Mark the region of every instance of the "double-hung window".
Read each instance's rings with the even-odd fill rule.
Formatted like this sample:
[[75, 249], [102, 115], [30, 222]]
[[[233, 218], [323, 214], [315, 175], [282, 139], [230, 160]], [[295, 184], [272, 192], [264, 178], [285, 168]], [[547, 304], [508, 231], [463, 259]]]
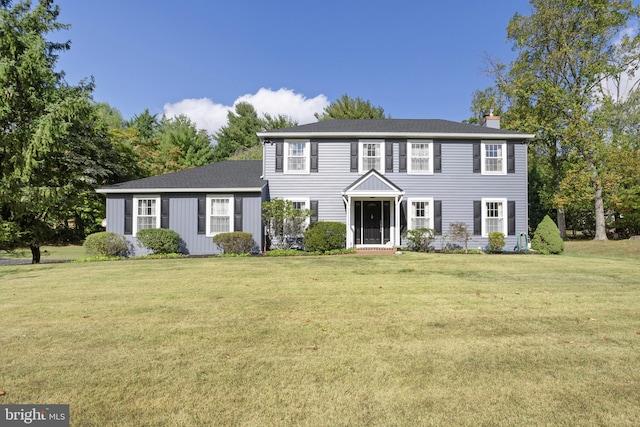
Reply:
[[233, 230], [233, 198], [230, 196], [209, 196], [207, 199], [207, 235], [211, 236], [219, 233], [232, 232]]
[[507, 220], [506, 216], [507, 210], [507, 199], [482, 199], [482, 236], [487, 237], [492, 232], [500, 232], [507, 236]]
[[433, 199], [429, 198], [423, 199], [408, 199], [409, 212], [408, 225], [409, 229], [428, 228], [434, 228], [434, 206]]
[[384, 160], [385, 150], [384, 141], [361, 141], [359, 145], [360, 150], [359, 151], [359, 171], [361, 174], [367, 172], [372, 169], [374, 169], [381, 173], [384, 173]]
[[433, 174], [433, 144], [429, 142], [419, 141], [408, 141], [407, 146], [408, 150], [408, 165], [407, 172], [411, 174]]
[[133, 222], [134, 226], [133, 232], [134, 236], [140, 230], [150, 228], [160, 228], [160, 198], [157, 196], [136, 196], [134, 199], [134, 218]]
[[502, 175], [507, 173], [506, 148], [506, 143], [490, 143], [486, 142], [481, 144], [481, 154], [482, 156], [481, 161], [482, 173], [485, 174]]
[[284, 161], [284, 172], [292, 174], [309, 174], [310, 164], [309, 141], [286, 141], [284, 145], [285, 158]]

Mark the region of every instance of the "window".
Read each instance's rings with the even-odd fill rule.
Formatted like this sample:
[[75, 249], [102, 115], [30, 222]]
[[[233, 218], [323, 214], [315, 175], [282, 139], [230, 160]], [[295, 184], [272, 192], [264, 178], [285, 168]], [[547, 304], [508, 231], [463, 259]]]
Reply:
[[482, 158], [481, 162], [483, 174], [490, 174], [501, 175], [507, 173], [506, 168], [507, 163], [506, 160], [506, 143], [483, 143], [481, 146], [481, 152]]
[[492, 232], [500, 232], [507, 236], [507, 226], [506, 213], [507, 203], [506, 199], [482, 199], [482, 236], [487, 237]]
[[157, 196], [136, 196], [134, 199], [134, 216], [133, 225], [134, 223], [133, 235], [136, 235], [139, 230], [150, 228], [160, 228], [160, 198]]
[[287, 141], [284, 146], [285, 156], [285, 160], [284, 162], [285, 166], [284, 173], [301, 174], [309, 173], [310, 158], [309, 153], [309, 143], [306, 141]]
[[233, 231], [233, 198], [229, 196], [219, 197], [219, 196], [207, 198], [207, 235], [210, 236], [220, 233], [231, 232]]
[[429, 228], [434, 228], [433, 223], [434, 214], [433, 210], [434, 204], [432, 199], [408, 199], [409, 211], [408, 229]]
[[433, 144], [428, 142], [408, 141], [408, 173], [419, 174], [429, 174], [433, 173]]
[[381, 173], [384, 173], [384, 153], [385, 149], [383, 141], [369, 141], [365, 142], [360, 142], [359, 171], [361, 173], [365, 173], [372, 169], [374, 169]]

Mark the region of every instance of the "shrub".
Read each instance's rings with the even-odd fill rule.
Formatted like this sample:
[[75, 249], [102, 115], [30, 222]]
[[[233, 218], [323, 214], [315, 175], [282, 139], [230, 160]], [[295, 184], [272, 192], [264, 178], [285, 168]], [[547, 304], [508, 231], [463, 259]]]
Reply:
[[[442, 237], [443, 241], [449, 238], [451, 245], [456, 246], [464, 247], [464, 251], [468, 250], [468, 243], [472, 237], [472, 232], [467, 225], [463, 222], [449, 223], [449, 229]], [[442, 247], [445, 247], [444, 243]]]
[[122, 256], [126, 255], [128, 251], [128, 243], [125, 237], [119, 234], [111, 232], [98, 232], [87, 236], [82, 246], [90, 253], [97, 256], [103, 256], [107, 257]]
[[250, 253], [254, 245], [254, 242], [251, 233], [243, 232], [230, 232], [226, 233], [222, 233], [218, 234], [213, 237], [213, 243], [220, 247], [224, 254], [235, 254], [237, 255]]
[[303, 235], [303, 244], [306, 250], [310, 251], [325, 252], [344, 248], [346, 244], [346, 224], [339, 222], [333, 222], [321, 221], [313, 224]]
[[505, 242], [505, 237], [504, 233], [500, 232], [490, 232], [488, 238], [488, 246], [489, 252], [495, 253], [497, 252], [501, 252], [506, 243]]
[[412, 250], [420, 252], [428, 252], [433, 249], [431, 246], [435, 238], [435, 230], [428, 228], [419, 228], [417, 229], [412, 229], [408, 230], [404, 233], [402, 237], [408, 241], [408, 245]]
[[561, 237], [559, 229], [551, 218], [547, 214], [536, 229], [531, 243], [532, 249], [545, 254], [561, 254], [564, 250], [564, 242]]
[[158, 228], [152, 228], [148, 229], [144, 229], [139, 231], [136, 236], [139, 246], [144, 246], [150, 250], [155, 254], [163, 254], [176, 253], [179, 249], [181, 245], [181, 239], [178, 233], [173, 230]]

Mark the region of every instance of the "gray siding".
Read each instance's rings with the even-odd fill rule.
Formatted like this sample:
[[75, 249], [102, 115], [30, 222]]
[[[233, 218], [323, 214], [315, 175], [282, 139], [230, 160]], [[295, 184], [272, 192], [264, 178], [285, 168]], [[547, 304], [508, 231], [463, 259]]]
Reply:
[[[169, 194], [170, 201], [169, 218], [169, 228], [177, 232], [181, 237], [184, 243], [181, 252], [194, 255], [218, 254], [219, 250], [213, 243], [211, 237], [197, 233], [198, 203], [198, 194]], [[254, 194], [242, 194], [243, 200], [243, 216], [242, 227], [243, 231], [252, 233], [255, 245], [254, 251], [260, 252], [263, 240], [262, 236], [261, 211], [262, 195]], [[131, 195], [120, 195], [112, 194], [107, 196], [107, 204], [106, 208], [107, 216], [107, 231], [124, 234], [124, 198]], [[133, 255], [142, 255], [148, 253], [144, 248], [138, 247], [135, 236], [127, 235]]]
[[[506, 236], [507, 248], [512, 249], [517, 241], [517, 233], [528, 231], [527, 190], [527, 145], [519, 143], [515, 145], [515, 173], [493, 176], [473, 173], [473, 141], [440, 140], [442, 153], [441, 157], [442, 167], [441, 173], [435, 173], [431, 175], [414, 175], [399, 172], [399, 144], [393, 142], [393, 172], [385, 172], [384, 176], [405, 192], [404, 199], [423, 197], [442, 201], [442, 231], [446, 232], [451, 222], [465, 222], [471, 229], [473, 226], [473, 201], [485, 198], [502, 198], [516, 202], [516, 236]], [[305, 175], [290, 175], [275, 171], [275, 149], [273, 145], [265, 144], [264, 179], [269, 182], [270, 198], [307, 198], [318, 201], [319, 221], [346, 221], [346, 210], [342, 195], [343, 191], [363, 175], [350, 171], [350, 149], [352, 140], [336, 141], [318, 141], [318, 172]], [[470, 247], [484, 247], [487, 243], [487, 239], [475, 235], [470, 243]]]

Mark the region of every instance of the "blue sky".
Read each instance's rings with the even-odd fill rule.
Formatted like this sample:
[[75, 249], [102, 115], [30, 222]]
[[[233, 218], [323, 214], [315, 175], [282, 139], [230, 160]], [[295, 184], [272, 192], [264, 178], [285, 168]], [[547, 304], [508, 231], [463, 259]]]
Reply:
[[491, 81], [485, 74], [485, 53], [507, 62], [515, 56], [506, 38], [506, 25], [516, 12], [528, 15], [531, 9], [527, 0], [455, 1], [396, 0], [392, 1], [329, 0], [309, 2], [302, 0], [251, 1], [247, 0], [189, 0], [181, 2], [158, 0], [99, 1], [57, 0], [61, 8], [60, 22], [71, 24], [71, 29], [54, 35], [55, 39], [71, 39], [71, 50], [62, 54], [58, 64], [72, 84], [93, 75], [96, 85], [94, 99], [119, 109], [127, 120], [147, 108], [158, 115], [186, 114], [211, 133], [225, 123], [227, 110], [240, 100], [251, 102], [261, 112], [288, 114], [301, 123], [315, 121], [312, 115], [343, 94], [368, 100], [395, 118], [438, 118], [457, 121], [469, 118], [472, 91], [490, 86]]

